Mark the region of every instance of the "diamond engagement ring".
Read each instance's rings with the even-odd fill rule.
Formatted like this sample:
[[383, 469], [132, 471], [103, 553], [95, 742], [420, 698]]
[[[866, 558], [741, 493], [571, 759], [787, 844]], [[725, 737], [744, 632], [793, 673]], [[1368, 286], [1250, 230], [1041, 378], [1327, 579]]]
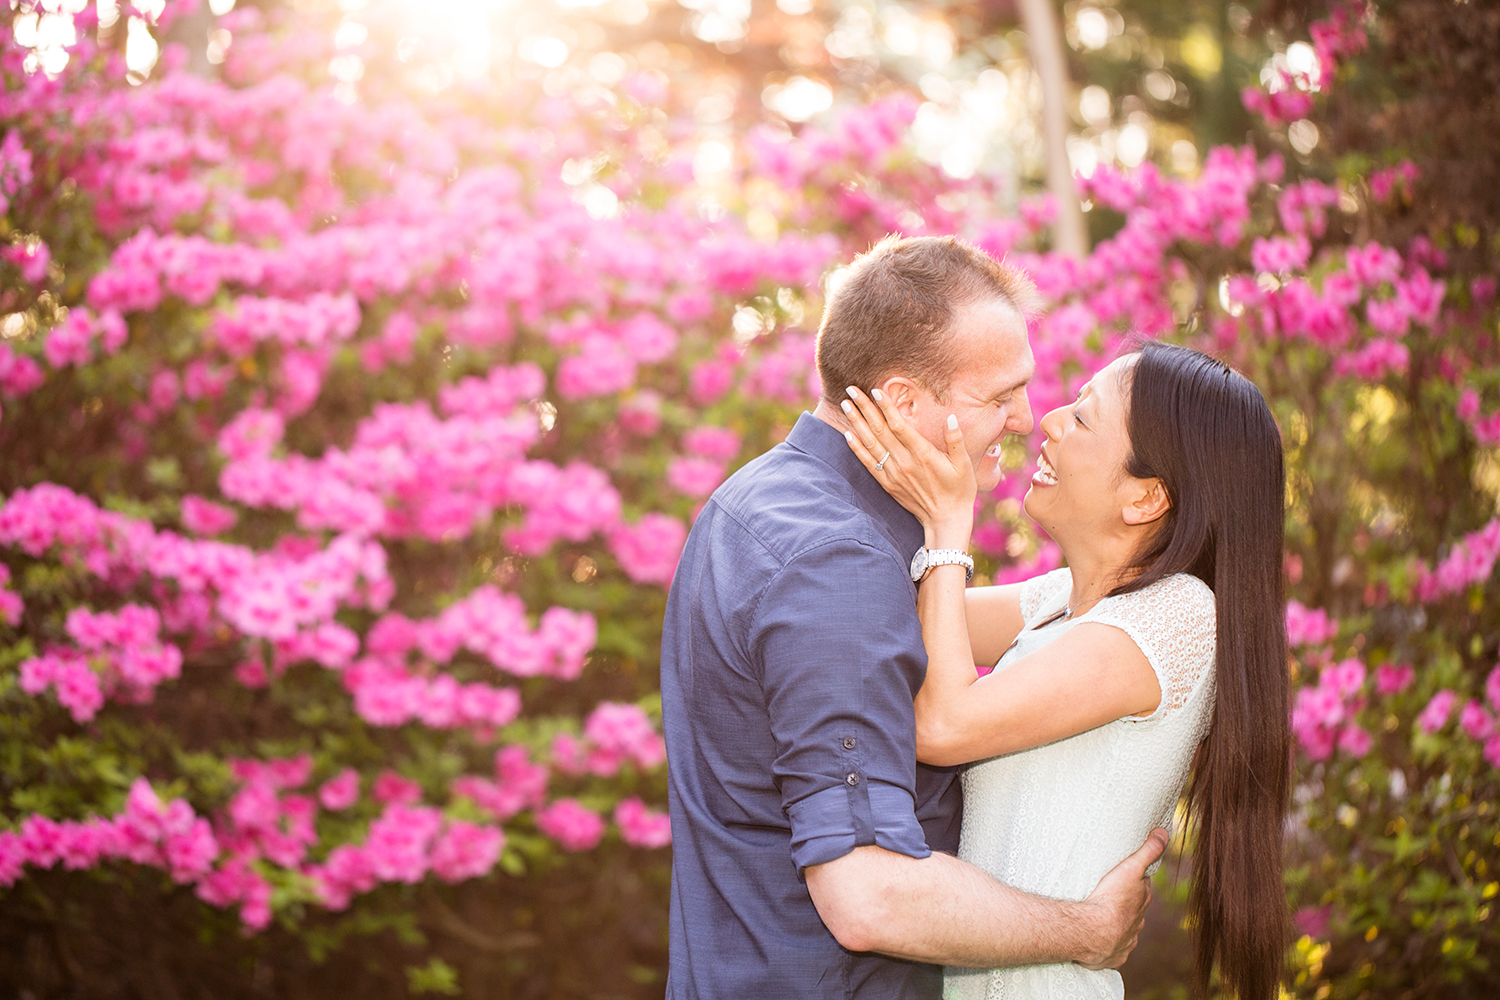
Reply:
[[874, 466], [875, 471], [883, 471], [883, 467], [885, 463], [890, 457], [891, 453], [887, 450], [883, 456]]

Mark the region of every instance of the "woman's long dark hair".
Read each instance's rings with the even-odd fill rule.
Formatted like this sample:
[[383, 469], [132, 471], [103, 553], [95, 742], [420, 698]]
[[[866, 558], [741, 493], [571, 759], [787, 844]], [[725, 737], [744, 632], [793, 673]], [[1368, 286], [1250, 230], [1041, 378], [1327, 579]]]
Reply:
[[1218, 360], [1185, 347], [1147, 341], [1130, 371], [1128, 434], [1132, 450], [1125, 470], [1136, 478], [1161, 480], [1172, 507], [1132, 562], [1139, 574], [1114, 593], [1137, 591], [1170, 574], [1189, 572], [1214, 591], [1217, 617], [1216, 692], [1212, 723], [1196, 761], [1188, 805], [1198, 827], [1188, 903], [1196, 938], [1195, 987], [1204, 996], [1216, 961], [1222, 982], [1241, 1000], [1275, 1000], [1281, 980], [1289, 926], [1282, 874], [1283, 826], [1288, 804], [1290, 727], [1282, 565], [1285, 485], [1281, 436], [1258, 387]]

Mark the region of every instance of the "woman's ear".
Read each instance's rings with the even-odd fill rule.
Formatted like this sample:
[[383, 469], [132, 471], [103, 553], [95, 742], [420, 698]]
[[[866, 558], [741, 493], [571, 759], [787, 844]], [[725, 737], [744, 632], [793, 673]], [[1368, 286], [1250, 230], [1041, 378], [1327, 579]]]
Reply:
[[1172, 507], [1170, 498], [1160, 479], [1140, 480], [1141, 488], [1131, 501], [1122, 508], [1122, 517], [1127, 525], [1142, 525], [1151, 523], [1163, 517]]

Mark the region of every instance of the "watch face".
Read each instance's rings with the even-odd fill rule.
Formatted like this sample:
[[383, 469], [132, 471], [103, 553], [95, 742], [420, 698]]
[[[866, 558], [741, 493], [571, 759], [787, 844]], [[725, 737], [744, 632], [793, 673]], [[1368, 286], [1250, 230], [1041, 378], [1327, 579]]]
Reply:
[[913, 581], [920, 581], [926, 569], [928, 554], [928, 550], [924, 547], [917, 549], [912, 559], [910, 569], [910, 574]]

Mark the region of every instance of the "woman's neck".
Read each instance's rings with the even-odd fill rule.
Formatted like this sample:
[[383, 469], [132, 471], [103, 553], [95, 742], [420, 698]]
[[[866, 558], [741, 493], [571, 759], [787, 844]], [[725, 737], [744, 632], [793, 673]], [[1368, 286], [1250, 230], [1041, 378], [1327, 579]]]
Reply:
[[1063, 554], [1071, 573], [1072, 587], [1068, 603], [1069, 616], [1084, 613], [1112, 590], [1138, 575], [1139, 570], [1130, 566], [1130, 559], [1134, 552], [1133, 546], [1124, 539], [1111, 539], [1115, 544], [1087, 546], [1063, 546]]

